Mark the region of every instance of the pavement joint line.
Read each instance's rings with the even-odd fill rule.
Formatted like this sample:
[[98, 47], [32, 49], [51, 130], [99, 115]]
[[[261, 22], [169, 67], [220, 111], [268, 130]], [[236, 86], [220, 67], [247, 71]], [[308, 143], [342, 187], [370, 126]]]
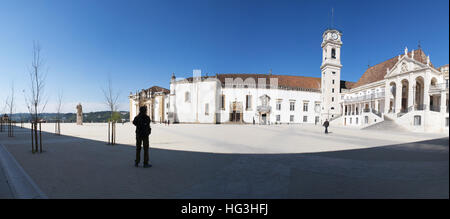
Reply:
[[8, 184], [15, 199], [48, 199], [48, 196], [44, 193], [41, 190], [29, 175], [25, 171], [22, 167], [16, 160], [13, 156], [6, 148], [4, 145], [0, 144], [0, 168], [4, 168], [3, 169], [7, 179]]

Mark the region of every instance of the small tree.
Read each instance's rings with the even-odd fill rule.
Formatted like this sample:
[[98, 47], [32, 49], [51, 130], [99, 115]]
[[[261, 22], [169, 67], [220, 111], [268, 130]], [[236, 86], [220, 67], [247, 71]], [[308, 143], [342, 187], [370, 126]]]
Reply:
[[62, 102], [63, 95], [61, 91], [58, 94], [57, 101], [56, 112], [55, 129], [55, 134], [59, 135], [61, 134], [60, 129], [61, 114]]
[[8, 126], [8, 135], [9, 137], [13, 137], [14, 136], [13, 131], [13, 122], [12, 118], [15, 107], [14, 105], [15, 101], [14, 96], [15, 93], [14, 88], [14, 83], [12, 83], [11, 88], [11, 96], [7, 98], [5, 106], [9, 107], [8, 108], [9, 113]]
[[[33, 153], [38, 151], [38, 143], [40, 146], [40, 152], [42, 152], [42, 140], [40, 136], [38, 141], [38, 133], [37, 131], [40, 114], [44, 111], [47, 102], [44, 98], [44, 91], [46, 76], [44, 72], [44, 61], [41, 56], [41, 52], [42, 50], [39, 42], [33, 42], [32, 59], [31, 66], [29, 70], [30, 82], [30, 90], [27, 97], [25, 94], [25, 100], [28, 109], [31, 116], [32, 130], [32, 134], [34, 131], [34, 138], [32, 138], [32, 150]], [[35, 144], [35, 149], [33, 146]]]
[[102, 90], [104, 94], [105, 100], [105, 102], [109, 109], [111, 114], [110, 118], [108, 122], [108, 144], [110, 144], [114, 145], [115, 143], [115, 136], [116, 138], [115, 129], [114, 113], [118, 110], [118, 105], [117, 101], [119, 97], [119, 92], [115, 92], [112, 83], [111, 77], [112, 76], [108, 75], [107, 84], [107, 88]]

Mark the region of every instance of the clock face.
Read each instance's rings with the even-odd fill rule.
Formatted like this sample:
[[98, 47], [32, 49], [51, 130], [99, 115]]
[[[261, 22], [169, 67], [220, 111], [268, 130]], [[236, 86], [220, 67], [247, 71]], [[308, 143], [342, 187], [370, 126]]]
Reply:
[[337, 40], [338, 36], [336, 33], [332, 33], [332, 39]]

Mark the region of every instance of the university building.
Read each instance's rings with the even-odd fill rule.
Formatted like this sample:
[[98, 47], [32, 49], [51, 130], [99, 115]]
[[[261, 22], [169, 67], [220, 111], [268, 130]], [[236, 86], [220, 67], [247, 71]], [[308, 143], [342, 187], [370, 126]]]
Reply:
[[147, 106], [149, 115], [154, 122], [189, 123], [210, 123], [214, 124], [229, 123], [258, 124], [295, 124], [304, 123], [321, 124], [327, 119], [334, 125], [364, 128], [384, 122], [393, 123], [408, 130], [422, 132], [448, 132], [448, 64], [436, 69], [421, 48], [411, 51], [405, 49], [404, 53], [369, 68], [356, 83], [341, 80], [341, 59], [342, 33], [335, 29], [327, 29], [322, 36], [322, 51], [321, 78], [310, 77], [268, 74], [224, 74], [202, 75], [201, 70], [194, 70], [191, 78], [178, 78], [172, 73], [169, 90], [155, 86], [130, 95], [130, 121], [136, 116], [140, 106]]

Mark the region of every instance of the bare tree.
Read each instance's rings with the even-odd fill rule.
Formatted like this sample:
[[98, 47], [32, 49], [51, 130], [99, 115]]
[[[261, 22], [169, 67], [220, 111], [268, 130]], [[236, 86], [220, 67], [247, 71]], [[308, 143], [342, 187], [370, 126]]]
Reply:
[[8, 136], [11, 137], [13, 136], [13, 132], [12, 119], [13, 114], [15, 105], [14, 106], [15, 101], [14, 96], [15, 92], [14, 88], [14, 84], [12, 81], [11, 90], [11, 96], [9, 97], [7, 97], [5, 106], [7, 106], [9, 113], [8, 130]]
[[115, 129], [115, 121], [113, 120], [114, 112], [118, 110], [118, 103], [117, 103], [119, 96], [119, 92], [115, 92], [112, 83], [111, 77], [108, 73], [107, 87], [106, 89], [102, 89], [105, 98], [105, 102], [111, 112], [110, 121], [108, 121], [108, 144], [110, 144], [110, 142], [113, 146], [115, 143], [115, 136], [116, 138]]
[[60, 127], [61, 113], [62, 103], [63, 93], [60, 91], [58, 94], [57, 100], [56, 113], [55, 129], [55, 133], [58, 135], [60, 135]]
[[113, 113], [118, 110], [118, 103], [117, 103], [119, 96], [119, 92], [115, 92], [112, 83], [111, 77], [112, 76], [108, 75], [107, 85], [107, 89], [103, 88], [102, 89], [105, 99], [105, 103], [108, 107], [111, 112], [111, 118], [113, 117]]
[[[44, 91], [46, 76], [47, 75], [44, 71], [45, 64], [43, 59], [41, 55], [42, 50], [39, 42], [33, 42], [32, 58], [31, 67], [29, 68], [30, 84], [30, 89], [29, 93], [25, 97], [26, 104], [31, 116], [32, 124], [32, 128], [34, 122], [34, 142], [36, 146], [36, 150], [33, 150], [33, 152], [37, 151], [38, 138], [37, 135], [37, 124], [39, 121], [40, 114], [44, 111], [47, 101], [44, 96]], [[40, 138], [40, 152], [42, 152], [42, 143]]]

